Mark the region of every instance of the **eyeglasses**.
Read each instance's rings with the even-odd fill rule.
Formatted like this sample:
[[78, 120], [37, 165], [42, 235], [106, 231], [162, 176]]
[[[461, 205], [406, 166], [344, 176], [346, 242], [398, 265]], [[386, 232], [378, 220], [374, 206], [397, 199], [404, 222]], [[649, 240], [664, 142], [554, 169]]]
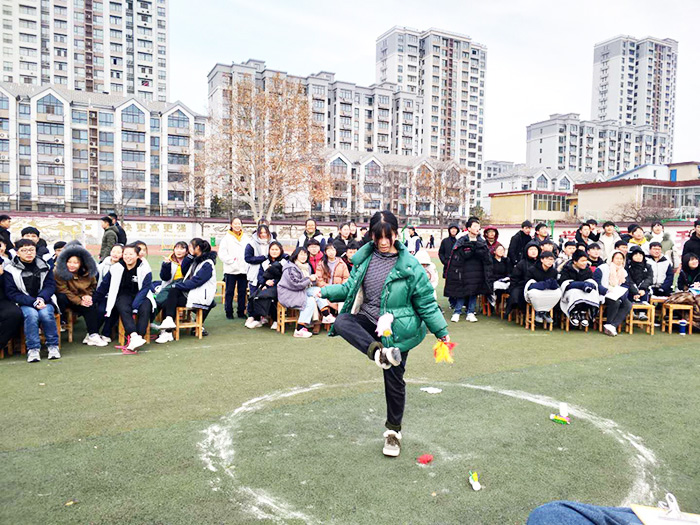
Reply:
[[18, 253], [34, 253], [36, 250], [36, 248], [32, 247], [29, 247], [25, 248], [20, 248], [18, 251]]

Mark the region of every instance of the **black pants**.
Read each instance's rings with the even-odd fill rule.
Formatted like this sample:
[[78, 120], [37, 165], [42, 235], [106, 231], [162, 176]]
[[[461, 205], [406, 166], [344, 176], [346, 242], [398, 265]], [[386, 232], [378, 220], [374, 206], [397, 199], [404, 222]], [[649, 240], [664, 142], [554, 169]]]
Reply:
[[[341, 313], [336, 319], [334, 326], [335, 332], [353, 346], [369, 357], [370, 360], [374, 360], [374, 351], [382, 346], [376, 333], [376, 324], [364, 316]], [[393, 366], [387, 370], [383, 370], [385, 393], [387, 408], [387, 419], [385, 426], [391, 430], [400, 431], [405, 405], [406, 394], [404, 376], [408, 352], [402, 352], [402, 359], [399, 366]]]
[[0, 349], [4, 349], [12, 338], [19, 332], [20, 328], [23, 324], [23, 316], [19, 307], [14, 303], [8, 300], [0, 300]]
[[226, 317], [233, 317], [233, 296], [237, 288], [237, 314], [239, 318], [245, 317], [247, 289], [247, 278], [246, 274], [225, 274], [224, 278], [226, 290], [224, 304]]
[[114, 306], [121, 320], [127, 335], [135, 332], [144, 337], [148, 328], [152, 306], [150, 300], [146, 299], [140, 305], [136, 314], [137, 318], [135, 323], [133, 319], [133, 313], [132, 304], [135, 297], [128, 295], [119, 295]]
[[[177, 313], [177, 307], [185, 307], [187, 304], [187, 298], [182, 290], [173, 288], [169, 291], [166, 301], [163, 305], [163, 312], [165, 317], [170, 317], [174, 320]], [[203, 309], [203, 321], [205, 321], [214, 303], [212, 305], [209, 309]]]
[[[99, 327], [99, 318], [98, 309], [96, 305], [89, 307], [80, 306], [70, 302], [66, 295], [60, 293], [56, 295], [58, 305], [61, 311], [62, 317], [67, 314], [69, 309], [78, 315], [83, 317], [85, 321], [87, 330], [87, 334], [93, 334], [98, 333]], [[65, 319], [67, 323], [67, 317]]]
[[605, 299], [607, 324], [617, 327], [623, 322], [631, 310], [632, 308], [632, 302], [626, 297], [618, 300]]

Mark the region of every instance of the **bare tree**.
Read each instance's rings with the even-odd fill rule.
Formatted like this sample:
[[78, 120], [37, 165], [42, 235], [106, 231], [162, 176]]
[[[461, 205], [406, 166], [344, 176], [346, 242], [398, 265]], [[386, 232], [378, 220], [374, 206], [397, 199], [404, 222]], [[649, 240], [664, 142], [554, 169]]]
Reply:
[[460, 215], [460, 211], [465, 201], [468, 190], [468, 173], [466, 169], [444, 162], [437, 162], [433, 171], [424, 166], [419, 170], [416, 179], [416, 193], [419, 202], [430, 203], [430, 215], [435, 223], [440, 224], [442, 233], [442, 228]]
[[662, 202], [637, 202], [634, 200], [630, 200], [619, 207], [616, 217], [617, 221], [626, 222], [628, 221], [637, 223], [642, 222], [648, 222], [656, 220], [661, 220], [673, 218], [675, 216], [674, 209]]
[[222, 179], [232, 202], [242, 201], [249, 207], [255, 220], [262, 218], [271, 220], [273, 213], [291, 199], [297, 202], [319, 202], [327, 199], [330, 189], [330, 178], [321, 150], [324, 144], [324, 129], [312, 121], [308, 98], [303, 85], [296, 81], [282, 78], [278, 75], [260, 84], [251, 79], [242, 79], [235, 82], [225, 91], [220, 115], [212, 116], [206, 148], [205, 170]]

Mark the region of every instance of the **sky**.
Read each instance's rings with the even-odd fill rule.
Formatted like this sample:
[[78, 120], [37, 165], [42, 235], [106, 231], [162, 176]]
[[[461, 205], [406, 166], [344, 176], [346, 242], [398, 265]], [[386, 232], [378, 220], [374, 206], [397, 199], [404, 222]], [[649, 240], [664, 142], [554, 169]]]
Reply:
[[591, 0], [583, 1], [517, 0], [367, 1], [342, 2], [307, 0], [170, 0], [170, 100], [180, 100], [195, 111], [207, 113], [207, 75], [216, 63], [239, 63], [251, 58], [264, 60], [269, 68], [304, 76], [324, 70], [336, 73], [336, 79], [366, 86], [375, 83], [375, 45], [377, 37], [395, 25], [424, 30], [433, 27], [468, 35], [488, 48], [484, 108], [484, 160], [525, 161], [526, 126], [557, 113], [580, 113], [582, 120], [591, 118], [593, 44], [623, 34], [639, 38], [651, 36], [678, 40], [679, 50], [675, 117], [674, 162], [700, 160], [700, 31], [696, 28], [700, 17], [700, 0]]

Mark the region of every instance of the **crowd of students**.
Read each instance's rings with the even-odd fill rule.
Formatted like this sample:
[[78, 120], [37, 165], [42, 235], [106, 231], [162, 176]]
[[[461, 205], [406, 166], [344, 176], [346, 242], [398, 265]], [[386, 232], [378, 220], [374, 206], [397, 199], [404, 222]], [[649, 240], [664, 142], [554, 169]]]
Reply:
[[[557, 244], [551, 239], [547, 225], [541, 223], [534, 227], [529, 221], [524, 221], [519, 231], [512, 237], [507, 250], [498, 240], [498, 230], [490, 226], [482, 230], [478, 218], [469, 218], [462, 232], [457, 224], [450, 226], [447, 238], [443, 239], [438, 254], [443, 265], [445, 282], [444, 293], [453, 309], [452, 322], [458, 322], [464, 312], [469, 322], [476, 322], [476, 302], [479, 295], [486, 296], [493, 306], [507, 293], [506, 315], [516, 310], [524, 311], [528, 303], [533, 307], [536, 323], [551, 323], [555, 306], [573, 326], [590, 326], [601, 305], [605, 305], [606, 320], [603, 329], [608, 336], [616, 336], [620, 326], [632, 309], [633, 303], [648, 303], [651, 297], [668, 297], [676, 291], [700, 291], [700, 219], [695, 222], [694, 231], [686, 242], [680, 256], [661, 222], [654, 222], [647, 233], [639, 224], [631, 224], [622, 235], [612, 221], [605, 222], [599, 232], [597, 221], [591, 220], [581, 224], [572, 241], [561, 238]], [[678, 269], [678, 279], [674, 288], [674, 277]], [[644, 320], [647, 314], [639, 313]]]

